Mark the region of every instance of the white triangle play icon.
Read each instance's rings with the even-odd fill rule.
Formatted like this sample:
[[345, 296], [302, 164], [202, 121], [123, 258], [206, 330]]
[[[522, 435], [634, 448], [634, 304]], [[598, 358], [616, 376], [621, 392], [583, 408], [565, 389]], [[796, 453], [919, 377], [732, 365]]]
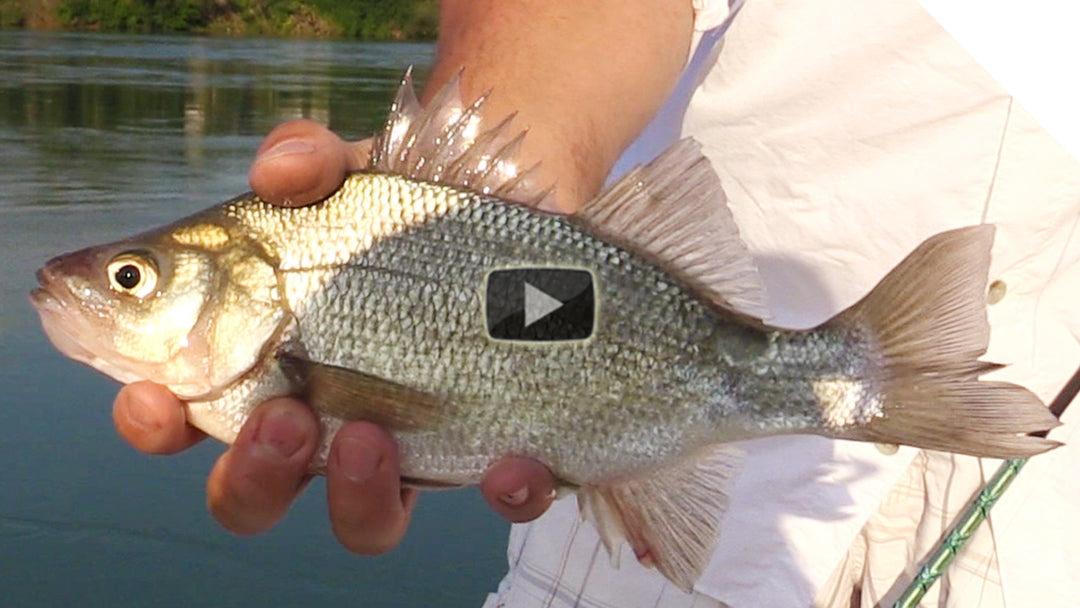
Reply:
[[525, 281], [524, 286], [524, 309], [525, 315], [524, 326], [527, 327], [540, 320], [563, 306], [563, 302], [551, 296]]

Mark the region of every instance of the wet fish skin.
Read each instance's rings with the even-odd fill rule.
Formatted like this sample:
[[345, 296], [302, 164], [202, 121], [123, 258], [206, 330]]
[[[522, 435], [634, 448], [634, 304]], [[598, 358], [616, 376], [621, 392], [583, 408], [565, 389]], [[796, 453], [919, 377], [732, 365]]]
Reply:
[[[690, 589], [708, 558], [739, 457], [732, 440], [799, 432], [1002, 457], [1029, 455], [1055, 447], [1055, 442], [1025, 435], [1057, 425], [1037, 397], [1019, 386], [977, 379], [995, 366], [977, 360], [986, 351], [985, 282], [993, 229], [983, 225], [936, 235], [920, 246], [860, 302], [816, 329], [792, 332], [760, 322], [764, 298], [752, 261], [725, 206], [718, 180], [693, 143], [683, 142], [646, 167], [634, 171], [573, 218], [550, 215], [499, 198], [520, 187], [524, 179], [503, 164], [520, 140], [481, 134], [473, 145], [459, 142], [479, 118], [476, 104], [467, 108], [443, 95], [432, 111], [421, 111], [404, 86], [382, 143], [376, 145], [374, 170], [349, 176], [340, 190], [316, 205], [289, 209], [270, 205], [249, 194], [132, 239], [61, 256], [45, 265], [32, 298], [49, 336], [61, 351], [124, 382], [144, 378], [163, 384], [188, 402], [189, 421], [218, 439], [231, 442], [255, 405], [275, 395], [304, 397], [320, 416], [324, 435], [312, 468], [322, 468], [334, 433], [344, 420], [371, 419], [393, 432], [401, 452], [403, 477], [426, 487], [476, 483], [493, 461], [508, 454], [536, 457], [577, 493], [582, 513], [595, 523], [614, 560], [621, 539], [683, 589]], [[515, 266], [583, 267], [593, 274], [598, 304], [594, 334], [589, 340], [534, 344], [495, 341], [486, 335], [483, 288], [488, 271]], [[438, 183], [443, 176], [468, 188]]]
[[[280, 208], [251, 197], [238, 199], [177, 224], [104, 250], [143, 252], [155, 265], [181, 267], [174, 260], [201, 260], [182, 275], [199, 275], [202, 289], [183, 293], [181, 333], [160, 342], [177, 345], [201, 327], [214, 328], [204, 352], [184, 366], [195, 378], [170, 387], [189, 402], [194, 422], [223, 441], [232, 441], [254, 404], [280, 390], [295, 395], [299, 387], [272, 360], [279, 351], [324, 364], [364, 372], [444, 399], [453, 412], [435, 427], [396, 433], [403, 455], [403, 475], [447, 483], [476, 483], [491, 463], [506, 453], [530, 456], [548, 464], [564, 481], [577, 485], [662, 467], [704, 445], [785, 432], [826, 432], [822, 406], [811, 387], [819, 378], [866, 376], [866, 344], [841, 344], [834, 329], [806, 333], [753, 328], [706, 306], [662, 270], [609, 243], [595, 239], [570, 220], [440, 185], [420, 184], [398, 176], [357, 173], [337, 194], [318, 206], [296, 209]], [[538, 346], [492, 340], [486, 335], [482, 286], [489, 269], [539, 265], [585, 268], [596, 274], [599, 306], [596, 330], [591, 340]], [[315, 467], [322, 466], [338, 419], [324, 415], [327, 432]], [[94, 249], [62, 260], [99, 259], [103, 251]], [[184, 391], [202, 377], [215, 379], [213, 386]], [[397, 201], [392, 214], [377, 207], [385, 199]], [[189, 301], [202, 303], [197, 318]], [[122, 324], [144, 331], [140, 321]]]
[[[395, 434], [402, 448], [404, 476], [474, 484], [493, 461], [507, 452], [539, 458], [572, 484], [658, 465], [684, 451], [679, 437], [705, 423], [707, 399], [716, 383], [711, 368], [694, 355], [713, 330], [713, 314], [660, 271], [616, 247], [593, 238], [567, 220], [442, 186], [418, 185], [400, 177], [367, 174], [352, 176], [344, 188], [324, 205], [298, 210], [279, 209], [253, 199], [232, 202], [222, 215], [247, 231], [268, 230], [237, 241], [265, 243], [278, 263], [279, 283], [295, 324], [282, 334], [301, 338], [278, 347], [324, 364], [358, 370], [428, 393], [444, 396], [455, 414], [437, 428]], [[537, 346], [495, 341], [486, 336], [482, 287], [489, 269], [537, 264], [593, 269], [600, 294], [597, 327], [592, 340]], [[429, 205], [430, 200], [444, 201], [438, 207], [399, 213], [404, 218], [433, 214], [418, 225], [377, 218], [355, 232], [334, 226], [333, 217], [376, 217], [366, 201], [396, 199], [401, 207]], [[363, 253], [342, 255], [334, 243], [363, 241], [367, 234], [380, 235], [360, 244]]]
[[[93, 248], [52, 259], [37, 274], [42, 287], [32, 292], [32, 301], [40, 313], [47, 333], [66, 354], [70, 348], [77, 351], [73, 357], [123, 382], [152, 378], [185, 398], [215, 395], [236, 378], [234, 368], [248, 366], [262, 348], [251, 341], [230, 343], [224, 349], [213, 343], [219, 335], [239, 331], [258, 341], [266, 331], [252, 323], [248, 312], [263, 309], [267, 297], [252, 290], [258, 278], [273, 280], [273, 269], [262, 260], [248, 258], [243, 250], [228, 250], [223, 256], [214, 245], [191, 240], [193, 233], [206, 228], [205, 239], [218, 238], [221, 229], [197, 222], [189, 227], [171, 226], [125, 241]], [[153, 281], [152, 291], [137, 295], [117, 288], [111, 283], [114, 265], [138, 266], [144, 279]], [[216, 324], [211, 325], [207, 310], [215, 310]], [[281, 317], [281, 312], [270, 312], [270, 317]], [[154, 251], [168, 251], [161, 256]]]

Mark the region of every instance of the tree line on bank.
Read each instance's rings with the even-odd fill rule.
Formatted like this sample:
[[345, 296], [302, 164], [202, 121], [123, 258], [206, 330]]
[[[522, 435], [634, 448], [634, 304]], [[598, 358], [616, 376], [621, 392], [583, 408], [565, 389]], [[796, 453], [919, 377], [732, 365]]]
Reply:
[[0, 0], [0, 27], [9, 28], [92, 30], [109, 32], [188, 33], [227, 35], [258, 35], [379, 40], [433, 40], [437, 30], [437, 0]]

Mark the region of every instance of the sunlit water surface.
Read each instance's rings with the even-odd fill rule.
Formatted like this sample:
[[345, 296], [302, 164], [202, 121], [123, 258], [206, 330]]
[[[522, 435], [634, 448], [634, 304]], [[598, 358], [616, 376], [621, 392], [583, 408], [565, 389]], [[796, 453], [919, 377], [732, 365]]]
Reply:
[[475, 490], [424, 494], [405, 542], [389, 556], [361, 559], [338, 546], [328, 528], [321, 480], [314, 482], [281, 524], [265, 535], [241, 539], [222, 531], [205, 511], [204, 479], [222, 447], [211, 440], [177, 457], [148, 457], [134, 451], [115, 435], [110, 414], [116, 383], [59, 355], [48, 343], [27, 300], [36, 268], [50, 256], [158, 225], [247, 190], [246, 169], [261, 137], [282, 120], [312, 117], [349, 137], [371, 134], [379, 126], [404, 67], [429, 65], [433, 49], [426, 45], [311, 42], [0, 32], [0, 313], [0, 606], [478, 606], [505, 570], [505, 525], [489, 512]]

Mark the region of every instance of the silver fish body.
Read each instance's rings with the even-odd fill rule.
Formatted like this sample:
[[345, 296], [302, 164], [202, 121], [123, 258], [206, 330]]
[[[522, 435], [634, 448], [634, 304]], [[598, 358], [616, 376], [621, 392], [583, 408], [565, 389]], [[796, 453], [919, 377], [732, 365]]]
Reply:
[[[276, 260], [275, 272], [291, 325], [279, 334], [289, 338], [272, 350], [295, 353], [321, 364], [362, 371], [443, 399], [453, 414], [435, 428], [398, 433], [405, 476], [442, 482], [475, 483], [494, 460], [506, 453], [537, 457], [569, 483], [582, 484], [663, 465], [703, 445], [781, 432], [811, 432], [826, 429], [821, 405], [809, 387], [817, 378], [861, 377], [846, 365], [868, 367], [867, 346], [828, 331], [805, 334], [753, 328], [702, 303], [665, 272], [614, 245], [596, 239], [570, 220], [440, 185], [421, 184], [396, 176], [358, 173], [328, 202], [308, 209], [282, 209], [251, 199], [235, 201], [220, 210], [219, 225], [230, 225], [241, 243], [262, 243]], [[594, 273], [598, 304], [596, 328], [588, 340], [526, 345], [490, 339], [485, 327], [485, 277], [493, 269], [538, 266], [585, 268]], [[370, 200], [394, 200], [399, 208], [392, 217], [371, 218]], [[341, 225], [333, 218], [359, 218]], [[426, 217], [420, 222], [393, 218]]]
[[[548, 214], [499, 198], [522, 183], [521, 175], [492, 176], [515, 145], [484, 136], [456, 144], [477, 120], [477, 105], [465, 108], [441, 96], [431, 111], [421, 111], [405, 86], [374, 156], [373, 171], [354, 174], [328, 199], [306, 208], [280, 208], [246, 195], [144, 235], [54, 258], [38, 275], [43, 286], [31, 295], [51, 339], [66, 354], [125, 382], [143, 378], [164, 384], [188, 402], [190, 422], [225, 442], [232, 441], [255, 404], [275, 395], [300, 395], [320, 414], [324, 442], [311, 467], [322, 468], [334, 433], [344, 420], [369, 419], [392, 431], [401, 449], [403, 478], [422, 487], [475, 484], [494, 461], [509, 454], [537, 458], [578, 494], [583, 514], [594, 521], [613, 556], [621, 539], [683, 589], [690, 588], [707, 560], [726, 503], [724, 487], [737, 469], [738, 451], [730, 441], [786, 433], [805, 433], [1002, 457], [1029, 455], [1054, 447], [1055, 442], [1025, 434], [1049, 429], [1057, 423], [1035, 396], [1019, 386], [977, 379], [995, 366], [977, 360], [986, 351], [985, 282], [993, 228], [983, 226], [942, 233], [920, 246], [859, 303], [818, 328], [799, 332], [771, 327], [759, 320], [763, 301], [760, 284], [708, 161], [687, 141], [626, 177], [573, 218]], [[490, 272], [520, 267], [556, 267], [588, 270], [596, 290], [595, 326], [589, 338], [526, 343], [491, 338], [485, 318], [486, 282]]]

